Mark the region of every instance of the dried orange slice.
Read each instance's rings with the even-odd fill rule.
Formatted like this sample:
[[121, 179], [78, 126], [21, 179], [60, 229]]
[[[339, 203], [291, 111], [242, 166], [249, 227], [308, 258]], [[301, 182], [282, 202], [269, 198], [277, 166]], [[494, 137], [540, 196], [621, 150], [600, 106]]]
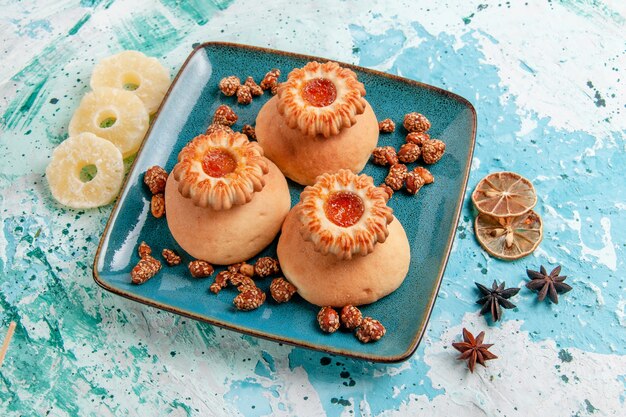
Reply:
[[491, 255], [500, 259], [509, 260], [515, 260], [526, 256], [533, 252], [542, 240], [543, 232], [541, 217], [535, 211], [531, 210], [519, 216], [509, 217], [494, 217], [481, 213], [475, 218], [475, 230], [476, 236], [481, 246]]
[[499, 217], [509, 217], [520, 216], [533, 208], [537, 201], [535, 190], [531, 182], [518, 174], [511, 172], [497, 172], [488, 175], [479, 182], [472, 194], [472, 201], [479, 212], [492, 216]]

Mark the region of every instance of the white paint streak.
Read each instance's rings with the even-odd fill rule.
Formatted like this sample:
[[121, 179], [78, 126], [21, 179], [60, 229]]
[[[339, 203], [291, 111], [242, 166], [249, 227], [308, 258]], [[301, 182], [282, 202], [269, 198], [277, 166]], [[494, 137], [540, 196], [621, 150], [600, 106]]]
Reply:
[[[624, 393], [624, 384], [617, 378], [626, 373], [626, 357], [615, 355], [602, 355], [569, 348], [566, 350], [573, 358], [570, 362], [558, 361], [559, 349], [553, 341], [532, 342], [528, 333], [521, 329], [523, 321], [505, 321], [498, 327], [488, 327], [483, 319], [467, 313], [461, 324], [445, 331], [441, 339], [426, 348], [424, 360], [432, 368], [428, 373], [434, 388], [445, 390], [446, 394], [430, 400], [425, 396], [410, 395], [398, 410], [386, 411], [379, 415], [385, 417], [446, 415], [451, 416], [480, 415], [523, 416], [536, 415], [537, 403], [541, 402], [541, 414], [553, 417], [569, 417], [577, 413], [586, 415], [586, 400], [598, 409], [594, 415], [620, 416], [623, 406], [618, 398]], [[451, 347], [452, 342], [459, 341], [463, 326], [477, 335], [480, 331], [486, 331], [485, 342], [494, 344], [491, 350], [500, 358], [487, 362], [487, 368], [478, 365], [473, 375], [467, 369], [465, 363], [455, 360], [458, 352]]]

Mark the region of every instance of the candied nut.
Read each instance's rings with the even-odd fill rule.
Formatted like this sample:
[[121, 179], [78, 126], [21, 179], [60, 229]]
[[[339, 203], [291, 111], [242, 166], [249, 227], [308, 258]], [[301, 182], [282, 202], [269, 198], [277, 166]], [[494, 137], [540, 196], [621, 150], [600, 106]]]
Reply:
[[238, 87], [237, 92], [237, 102], [240, 104], [250, 104], [252, 100], [252, 95], [250, 87], [249, 87], [245, 85], [242, 85]]
[[247, 77], [245, 82], [244, 85], [249, 87], [251, 92], [252, 96], [258, 96], [262, 95], [264, 91], [263, 90], [254, 80], [252, 76], [248, 76], [250, 77]]
[[246, 263], [243, 263], [240, 268], [238, 272], [249, 277], [253, 277], [255, 273], [255, 271], [254, 266]]
[[356, 307], [352, 305], [347, 305], [342, 308], [340, 315], [340, 320], [344, 327], [349, 330], [353, 330], [357, 328], [362, 322], [363, 317], [361, 311]]
[[229, 279], [230, 283], [238, 287], [243, 285], [256, 286], [256, 285], [252, 279], [248, 276], [242, 274], [238, 272], [233, 273], [231, 272]]
[[417, 112], [413, 112], [405, 115], [403, 124], [406, 130], [410, 132], [424, 132], [428, 131], [431, 126], [430, 122], [425, 116]]
[[413, 195], [417, 193], [425, 183], [424, 179], [417, 173], [413, 171], [408, 172], [405, 178], [405, 187], [408, 193]]
[[326, 306], [321, 308], [317, 315], [317, 320], [320, 327], [322, 331], [329, 333], [333, 333], [338, 329], [340, 325], [340, 321], [338, 313], [330, 306]]
[[391, 188], [395, 191], [400, 190], [404, 184], [404, 180], [408, 172], [406, 165], [397, 163], [391, 166], [389, 173], [385, 179], [385, 183]]
[[405, 139], [406, 143], [413, 143], [421, 147], [423, 143], [430, 139], [430, 135], [428, 133], [424, 132], [412, 132], [407, 135]]
[[242, 133], [246, 135], [250, 140], [257, 140], [255, 128], [252, 126], [248, 124], [245, 124], [242, 129]]
[[280, 273], [280, 266], [278, 260], [270, 257], [262, 257], [257, 260], [254, 266], [254, 270], [256, 275], [262, 278], [266, 277]]
[[381, 188], [385, 191], [386, 195], [386, 201], [388, 202], [391, 198], [393, 196], [394, 190], [386, 184], [385, 183], [381, 183], [383, 184], [379, 185], [379, 188]]
[[238, 119], [237, 115], [229, 106], [225, 105], [220, 105], [216, 110], [213, 117], [213, 124], [217, 124], [221, 125], [230, 126], [234, 125]]
[[434, 177], [430, 172], [429, 170], [423, 167], [417, 167], [413, 169], [413, 172], [417, 173], [423, 179], [425, 184], [430, 184], [434, 182]]
[[278, 84], [273, 85], [270, 90], [272, 95], [276, 95], [278, 91], [278, 89], [280, 85], [280, 83], [276, 83]]
[[228, 266], [228, 271], [232, 273], [240, 273], [247, 276], [251, 277], [254, 276], [254, 266], [249, 264], [245, 262], [242, 262], [234, 264]]
[[221, 290], [227, 286], [230, 279], [231, 272], [227, 271], [220, 271], [216, 276], [214, 280], [214, 281], [209, 288], [211, 292], [215, 293], [216, 294], [220, 292]]
[[232, 96], [236, 94], [238, 88], [241, 84], [239, 78], [235, 76], [230, 76], [222, 79], [219, 83], [219, 88], [224, 95], [228, 96]]
[[166, 248], [162, 250], [162, 255], [168, 265], [171, 266], [179, 265], [181, 262], [181, 257], [173, 250]]
[[237, 284], [236, 287], [239, 292], [243, 292], [250, 288], [255, 287], [256, 287], [256, 285], [254, 281], [249, 277], [245, 276], [242, 277], [244, 277], [238, 286]]
[[253, 310], [257, 308], [262, 305], [265, 301], [266, 297], [265, 293], [257, 287], [247, 287], [235, 297], [233, 301], [234, 306], [239, 310], [244, 311], [248, 311]]
[[373, 319], [370, 317], [364, 317], [360, 326], [356, 329], [355, 335], [360, 342], [364, 343], [375, 342], [382, 338], [385, 335], [386, 331], [385, 327], [377, 320]]
[[205, 133], [209, 135], [214, 132], [218, 131], [222, 131], [228, 133], [233, 133], [233, 131], [229, 126], [213, 123], [207, 129]]
[[377, 147], [372, 151], [373, 159], [373, 163], [375, 164], [384, 166], [398, 164], [398, 158], [396, 152], [394, 148], [390, 146], [384, 146], [382, 147]]
[[[278, 69], [272, 69], [271, 71], [267, 72], [260, 84], [260, 86], [263, 90], [267, 90], [270, 89], [270, 90], [278, 84], [278, 78], [280, 77], [281, 71]], [[273, 91], [272, 94], [276, 94]]]
[[136, 266], [131, 270], [131, 282], [134, 284], [143, 284], [158, 273], [161, 268], [161, 263], [156, 259], [148, 255], [140, 260]]
[[395, 124], [391, 119], [387, 118], [379, 122], [379, 131], [383, 133], [391, 133], [395, 131]]
[[194, 278], [204, 278], [210, 276], [214, 272], [214, 268], [209, 262], [201, 260], [196, 260], [189, 263], [188, 267], [191, 274]]
[[155, 218], [159, 218], [165, 215], [165, 202], [163, 193], [159, 193], [152, 196], [151, 203], [151, 213]]
[[138, 247], [138, 253], [140, 258], [144, 258], [151, 255], [151, 249], [149, 245], [147, 245], [145, 241], [142, 241]]
[[444, 154], [446, 147], [445, 143], [443, 141], [436, 139], [426, 141], [422, 147], [422, 158], [426, 164], [433, 164], [437, 162], [441, 159]]
[[419, 146], [413, 143], [404, 143], [401, 147], [397, 154], [399, 161], [405, 163], [411, 163], [417, 161], [421, 154], [421, 150]]
[[281, 277], [272, 280], [270, 287], [270, 292], [272, 297], [275, 301], [279, 303], [283, 303], [289, 301], [296, 292], [297, 290], [295, 286], [285, 279]]
[[162, 193], [165, 191], [165, 187], [168, 176], [167, 172], [163, 168], [156, 165], [149, 168], [144, 175], [144, 183], [147, 185], [153, 195], [154, 194]]

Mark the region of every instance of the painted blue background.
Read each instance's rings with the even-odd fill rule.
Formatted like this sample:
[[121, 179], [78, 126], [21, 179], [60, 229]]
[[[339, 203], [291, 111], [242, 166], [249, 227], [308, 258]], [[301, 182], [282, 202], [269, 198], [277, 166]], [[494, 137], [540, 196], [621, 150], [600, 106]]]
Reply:
[[[5, 415], [370, 415], [535, 415], [539, 401], [546, 416], [623, 415], [626, 398], [626, 309], [625, 290], [626, 212], [624, 87], [626, 10], [621, 1], [447, 2], [444, 6], [425, 2], [251, 2], [136, 2], [106, 1], [10, 3], [1, 19], [0, 134], [0, 330], [13, 320], [19, 324], [0, 374], [0, 414]], [[67, 137], [67, 123], [87, 87], [91, 68], [98, 59], [124, 49], [137, 49], [162, 60], [174, 75], [194, 44], [210, 40], [226, 40], [328, 57], [390, 72], [445, 88], [469, 99], [478, 112], [478, 133], [469, 190], [488, 172], [514, 170], [532, 180], [540, 197], [536, 209], [544, 221], [544, 240], [533, 256], [510, 263], [494, 260], [481, 251], [473, 236], [471, 203], [466, 199], [450, 260], [424, 342], [410, 361], [392, 365], [371, 364], [284, 346], [245, 336], [158, 311], [102, 292], [91, 280], [91, 266], [98, 240], [112, 207], [78, 212], [62, 208], [51, 199], [43, 174], [53, 148]], [[519, 307], [505, 312], [503, 322], [495, 325], [477, 315], [475, 281], [505, 280], [509, 285], [524, 285], [526, 269], [561, 264], [573, 291], [561, 297], [558, 305], [536, 302], [536, 295], [523, 288], [512, 301]], [[462, 327], [485, 332], [498, 358], [471, 375], [456, 358], [450, 343], [459, 339]]]

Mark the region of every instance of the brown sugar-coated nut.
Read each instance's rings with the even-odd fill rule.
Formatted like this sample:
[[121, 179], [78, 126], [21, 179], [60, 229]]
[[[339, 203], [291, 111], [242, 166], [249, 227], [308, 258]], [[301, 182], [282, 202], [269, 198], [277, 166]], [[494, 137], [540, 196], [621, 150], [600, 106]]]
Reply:
[[352, 305], [347, 305], [342, 308], [340, 315], [340, 320], [344, 327], [349, 330], [353, 330], [357, 328], [362, 322], [363, 317], [361, 311], [356, 307]]
[[[278, 84], [278, 77], [279, 79], [281, 73], [279, 69], [273, 69], [267, 73], [266, 74], [262, 81], [261, 80], [260, 86], [263, 90], [267, 90], [270, 89], [270, 90]], [[276, 94], [273, 91], [272, 94]]]
[[275, 301], [279, 303], [283, 303], [289, 301], [296, 292], [297, 291], [296, 287], [284, 278], [283, 277], [273, 279], [270, 285], [270, 293], [272, 297]]
[[145, 241], [142, 241], [138, 247], [138, 253], [140, 258], [144, 258], [151, 255], [151, 249], [149, 245], [147, 245]]
[[390, 167], [389, 173], [385, 179], [385, 183], [391, 188], [395, 191], [400, 190], [404, 184], [404, 180], [408, 172], [408, 168], [403, 164], [398, 163]]
[[413, 143], [421, 147], [423, 143], [430, 139], [430, 135], [428, 133], [424, 132], [412, 132], [407, 135], [405, 139], [406, 143]]
[[162, 250], [162, 255], [168, 265], [171, 266], [179, 265], [181, 262], [181, 257], [174, 251], [166, 248]]
[[253, 310], [257, 308], [262, 305], [265, 301], [266, 297], [265, 293], [257, 287], [247, 287], [235, 297], [233, 301], [234, 306], [239, 310], [244, 311], [248, 311]]
[[131, 270], [131, 282], [134, 284], [143, 284], [158, 273], [161, 268], [161, 263], [156, 259], [148, 255], [140, 260], [136, 266]]
[[236, 94], [238, 88], [241, 84], [239, 78], [235, 76], [230, 76], [222, 79], [219, 83], [219, 88], [224, 95], [228, 96], [232, 96]]
[[401, 147], [397, 154], [399, 161], [403, 163], [411, 163], [415, 162], [419, 158], [421, 154], [421, 150], [419, 146], [413, 143], [404, 143]]
[[377, 320], [373, 319], [369, 317], [365, 317], [362, 322], [360, 326], [356, 329], [355, 335], [360, 342], [364, 343], [375, 342], [382, 338], [385, 335], [386, 331], [385, 327]]
[[424, 132], [428, 131], [431, 126], [430, 122], [425, 116], [421, 114], [416, 112], [411, 112], [413, 113], [406, 114], [404, 118], [403, 124], [406, 130], [410, 132]]
[[153, 195], [154, 194], [163, 193], [165, 190], [165, 186], [168, 176], [167, 172], [163, 168], [156, 165], [149, 168], [144, 175], [144, 183], [147, 185]]
[[383, 166], [392, 165], [398, 163], [398, 158], [396, 152], [394, 148], [390, 146], [385, 146], [381, 147], [377, 147], [373, 150], [372, 154], [373, 158], [373, 163], [379, 165]]
[[218, 131], [222, 131], [231, 134], [233, 133], [233, 130], [228, 126], [215, 123], [214, 123], [210, 125], [209, 126], [204, 134], [209, 135], [214, 132]]
[[280, 273], [280, 266], [278, 260], [270, 257], [262, 257], [257, 260], [254, 266], [254, 270], [256, 275], [262, 278], [266, 277]]
[[231, 272], [227, 271], [220, 271], [216, 276], [214, 280], [214, 281], [209, 288], [211, 292], [215, 293], [216, 294], [220, 292], [221, 290], [227, 286], [230, 279]]
[[245, 262], [242, 262], [234, 264], [228, 266], [228, 270], [232, 273], [240, 273], [247, 276], [252, 277], [254, 276], [254, 266], [249, 264]]
[[381, 183], [383, 184], [379, 185], [379, 188], [381, 188], [385, 191], [386, 195], [386, 201], [388, 202], [390, 200], [394, 193], [394, 190], [386, 184], [385, 183]]
[[204, 278], [209, 276], [213, 273], [214, 269], [212, 265], [208, 262], [201, 260], [196, 260], [189, 263], [188, 267], [191, 274], [194, 278]]
[[413, 171], [406, 174], [405, 181], [405, 187], [408, 193], [413, 195], [417, 193], [425, 183], [423, 178], [417, 173]]
[[417, 167], [413, 169], [413, 172], [417, 173], [420, 177], [421, 176], [424, 181], [425, 184], [430, 184], [434, 182], [434, 177], [430, 172], [429, 170], [423, 167]]
[[238, 272], [234, 272], [236, 273], [231, 273], [229, 277], [229, 280], [231, 284], [238, 287], [242, 285], [246, 285], [257, 286], [254, 282], [251, 278], [251, 277], [245, 275]]
[[272, 95], [276, 95], [278, 91], [278, 89], [280, 85], [280, 83], [276, 83], [278, 84], [273, 85], [270, 90]]
[[320, 327], [322, 331], [329, 333], [333, 333], [338, 329], [340, 325], [340, 321], [338, 313], [330, 306], [325, 306], [327, 307], [322, 307], [317, 316], [317, 320]]
[[379, 131], [383, 133], [391, 133], [395, 131], [395, 124], [391, 119], [387, 118], [379, 122]]
[[238, 119], [237, 115], [229, 106], [225, 105], [220, 105], [216, 110], [213, 117], [213, 124], [218, 124], [226, 126], [231, 126], [235, 124]]
[[422, 158], [425, 164], [433, 164], [437, 162], [441, 159], [444, 154], [446, 147], [445, 143], [437, 139], [426, 141], [422, 147]]
[[245, 82], [244, 85], [249, 87], [251, 92], [252, 96], [259, 96], [263, 94], [263, 89], [254, 81], [253, 77], [249, 76], [250, 77], [247, 77]]
[[252, 126], [248, 124], [245, 124], [242, 129], [242, 133], [246, 135], [250, 140], [257, 140], [255, 128]]
[[238, 87], [237, 92], [237, 102], [240, 104], [250, 104], [252, 100], [252, 95], [250, 87], [249, 87], [245, 85], [242, 85]]
[[159, 218], [165, 215], [165, 202], [163, 193], [159, 193], [152, 196], [151, 200], [151, 204], [150, 206], [152, 215], [156, 218]]

